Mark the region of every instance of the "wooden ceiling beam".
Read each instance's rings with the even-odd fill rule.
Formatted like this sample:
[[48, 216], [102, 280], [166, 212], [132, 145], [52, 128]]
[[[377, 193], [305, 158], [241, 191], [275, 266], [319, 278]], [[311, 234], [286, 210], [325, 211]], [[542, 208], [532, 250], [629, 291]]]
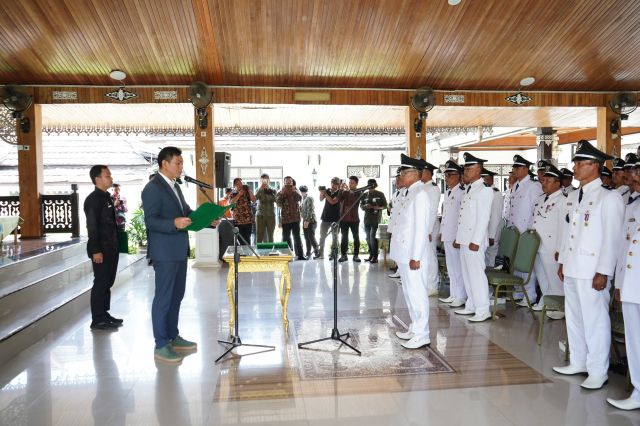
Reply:
[[[581, 140], [595, 140], [597, 137], [597, 128], [588, 128], [572, 131], [564, 132], [558, 134], [558, 144], [561, 145], [566, 144], [575, 143]], [[622, 135], [628, 135], [633, 134], [640, 133], [640, 127], [627, 127], [629, 128], [622, 127]]]
[[[321, 89], [265, 88], [218, 87], [213, 86], [215, 103], [285, 104], [353, 105], [374, 105], [405, 106], [409, 105], [413, 91], [385, 90]], [[532, 100], [525, 105], [516, 106], [505, 99], [512, 92], [436, 92], [435, 104], [443, 106], [488, 107], [510, 107], [514, 108], [541, 107], [594, 107], [607, 105], [607, 93], [561, 93], [549, 92], [529, 93]], [[65, 86], [53, 87], [35, 87], [35, 102], [43, 104], [52, 103], [69, 103], [70, 101], [53, 100], [53, 91], [67, 91], [76, 92], [77, 98], [71, 103], [106, 103], [117, 102], [106, 98], [105, 94], [118, 88], [115, 84], [113, 87], [69, 87]], [[162, 90], [176, 90], [178, 97], [170, 102], [188, 102], [186, 87], [141, 87], [131, 86], [126, 89], [138, 95], [127, 103], [154, 103], [154, 92]], [[311, 101], [297, 102], [295, 96], [298, 92], [328, 93], [328, 101]], [[445, 95], [453, 94], [464, 97], [463, 102], [451, 103], [445, 102]]]

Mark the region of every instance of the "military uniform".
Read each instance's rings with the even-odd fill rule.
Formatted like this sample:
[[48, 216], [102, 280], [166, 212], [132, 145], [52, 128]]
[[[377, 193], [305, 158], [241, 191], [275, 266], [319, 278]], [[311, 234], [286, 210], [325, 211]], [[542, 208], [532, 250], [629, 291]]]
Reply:
[[625, 342], [627, 358], [633, 391], [629, 398], [625, 400], [606, 399], [610, 404], [623, 409], [633, 409], [640, 408], [640, 248], [640, 202], [633, 202], [629, 207], [627, 217], [623, 225], [625, 238], [617, 265], [615, 282], [616, 288], [620, 291], [625, 327]]
[[[437, 294], [438, 286], [439, 282], [437, 254], [436, 250], [437, 246], [437, 239], [439, 223], [437, 217], [437, 213], [440, 201], [441, 192], [439, 187], [435, 182], [431, 181], [422, 184], [429, 200], [429, 213], [430, 221], [428, 225], [426, 238], [428, 243], [427, 261], [428, 261], [427, 267], [423, 271], [427, 285], [428, 294]], [[435, 169], [435, 167], [425, 161], [425, 167]]]
[[[395, 214], [392, 231], [390, 257], [397, 263], [403, 286], [403, 292], [411, 320], [408, 332], [410, 339], [409, 343], [415, 339], [425, 341], [429, 340], [429, 304], [423, 270], [427, 266], [428, 256], [428, 239], [426, 238], [428, 227], [432, 220], [428, 197], [421, 181], [417, 181], [408, 188], [401, 207], [394, 204], [393, 214]], [[412, 270], [409, 264], [411, 260], [420, 261], [420, 269]], [[403, 164], [415, 159], [406, 160], [403, 155]]]
[[[487, 236], [493, 198], [493, 191], [485, 186], [483, 180], [480, 178], [466, 187], [461, 204], [456, 237], [456, 242], [460, 245], [460, 249], [463, 279], [467, 295], [467, 300], [465, 308], [455, 312], [463, 315], [476, 314], [469, 320], [478, 321], [490, 318], [489, 307], [489, 294], [488, 283], [485, 271], [485, 253], [488, 243], [488, 236]], [[468, 153], [464, 153], [465, 166], [471, 164], [482, 164], [485, 160], [479, 159]], [[480, 248], [475, 252], [468, 247], [472, 242]]]
[[[491, 213], [488, 231], [488, 239], [493, 241], [493, 245], [489, 244], [485, 254], [485, 261], [486, 265], [491, 267], [495, 266], [495, 261], [499, 248], [499, 242], [503, 225], [503, 216], [504, 198], [497, 188], [489, 186], [493, 191], [493, 199], [491, 207]], [[483, 168], [482, 177], [495, 175], [497, 174]]]
[[[513, 188], [513, 192], [511, 198], [511, 205], [507, 225], [516, 227], [520, 233], [524, 232], [531, 227], [533, 219], [532, 212], [537, 199], [542, 195], [543, 191], [540, 183], [532, 180], [530, 176], [526, 176], [516, 183]], [[536, 295], [535, 289], [536, 281], [535, 272], [533, 270], [525, 289], [530, 300], [536, 300]], [[514, 158], [514, 162], [513, 166], [523, 166], [527, 167], [532, 164], [517, 154]], [[526, 280], [526, 274], [517, 272], [515, 274]], [[521, 306], [526, 304], [522, 302]]]
[[[563, 284], [557, 273], [559, 265], [555, 258], [555, 254], [558, 250], [559, 242], [558, 238], [562, 233], [562, 229], [566, 224], [565, 219], [566, 213], [566, 199], [559, 188], [554, 194], [542, 194], [534, 206], [533, 215], [533, 228], [538, 234], [540, 238], [540, 243], [534, 265], [534, 269], [541, 289], [542, 297], [546, 295], [564, 295]], [[560, 172], [554, 166], [548, 166], [549, 170], [545, 176], [551, 176], [560, 177]], [[542, 298], [538, 306], [543, 307]]]
[[[454, 247], [453, 244], [456, 238], [461, 203], [465, 192], [463, 185], [457, 185], [453, 188], [450, 188], [445, 191], [442, 209], [442, 220], [440, 230], [440, 240], [442, 241], [445, 252], [445, 258], [450, 285], [450, 297], [444, 300], [445, 302], [452, 303], [454, 307], [462, 306], [463, 302], [467, 299], [467, 295], [462, 274], [460, 254], [460, 249]], [[448, 161], [445, 165], [445, 171], [455, 171], [461, 174], [463, 169], [453, 161]]]
[[[600, 291], [593, 288], [593, 280], [597, 273], [604, 275], [610, 279], [615, 272], [618, 239], [622, 232], [623, 204], [619, 194], [604, 187], [599, 177], [568, 195], [566, 204], [567, 212], [565, 216], [566, 227], [560, 247], [558, 263], [563, 266], [567, 332], [571, 350], [570, 365], [565, 367], [554, 367], [554, 371], [563, 374], [574, 374], [586, 371], [590, 377], [580, 386], [591, 389], [596, 389], [602, 386], [606, 380], [609, 366], [609, 357], [611, 333], [609, 313], [610, 294], [608, 287]], [[586, 141], [580, 141], [573, 162], [596, 159], [601, 162], [610, 157], [597, 150]]]

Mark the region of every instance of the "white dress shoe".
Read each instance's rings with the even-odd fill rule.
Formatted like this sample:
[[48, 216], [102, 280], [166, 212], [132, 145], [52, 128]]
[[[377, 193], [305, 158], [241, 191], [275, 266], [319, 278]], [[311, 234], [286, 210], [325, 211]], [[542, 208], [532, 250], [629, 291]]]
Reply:
[[454, 311], [455, 314], [462, 315], [474, 315], [475, 313], [475, 311], [469, 310], [465, 308], [463, 309], [459, 309]]
[[405, 332], [397, 331], [395, 333], [398, 338], [405, 340], [409, 340], [413, 338], [415, 333], [408, 331]]
[[527, 307], [529, 306], [526, 299], [522, 298], [517, 304], [517, 306], [522, 307]]
[[465, 305], [466, 301], [467, 300], [460, 299], [456, 299], [449, 303], [449, 305], [450, 307], [455, 308], [460, 307]]
[[607, 383], [608, 379], [607, 375], [601, 376], [589, 375], [587, 379], [580, 385], [583, 389], [596, 390], [601, 388]]
[[[537, 303], [532, 306], [532, 310], [538, 312], [543, 310], [544, 306], [544, 304], [542, 303]], [[526, 307], [526, 304], [525, 305]]]
[[572, 365], [569, 365], [565, 366], [553, 367], [553, 371], [560, 374], [567, 375], [585, 374], [587, 372], [586, 368], [584, 368], [576, 367]]
[[446, 298], [439, 298], [438, 300], [443, 303], [450, 303], [454, 301], [456, 299], [452, 296], [450, 296]]
[[399, 272], [395, 272], [395, 273], [388, 274], [388, 277], [391, 278], [400, 278], [400, 276]]
[[626, 410], [631, 410], [640, 409], [640, 401], [634, 399], [630, 397], [626, 399], [617, 400], [610, 398], [606, 399], [608, 403], [615, 407], [619, 409]]
[[560, 311], [548, 311], [547, 313], [546, 311], [546, 316], [551, 319], [556, 320], [564, 319], [565, 317], [565, 313]]
[[491, 313], [488, 312], [484, 314], [476, 314], [472, 317], [468, 318], [468, 321], [473, 322], [481, 322], [491, 318], [492, 317]]
[[403, 343], [402, 342], [402, 346], [408, 349], [417, 349], [425, 346], [429, 346], [430, 344], [430, 339], [427, 337], [414, 337], [409, 340]]
[[428, 289], [428, 297], [434, 297], [439, 295], [439, 293], [438, 289], [432, 288], [430, 289]]

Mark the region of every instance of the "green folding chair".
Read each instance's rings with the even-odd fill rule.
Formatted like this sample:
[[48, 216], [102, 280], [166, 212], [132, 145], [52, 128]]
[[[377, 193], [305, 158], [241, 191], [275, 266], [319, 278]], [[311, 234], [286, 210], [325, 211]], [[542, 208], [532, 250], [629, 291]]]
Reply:
[[546, 295], [541, 302], [543, 303], [543, 307], [540, 318], [539, 323], [539, 331], [537, 340], [537, 344], [540, 345], [542, 341], [544, 332], [544, 325], [547, 311], [558, 311], [565, 312], [565, 296], [559, 295]]
[[[508, 272], [498, 271], [491, 271], [487, 276], [489, 284], [494, 288], [493, 319], [497, 319], [497, 296], [500, 294], [508, 294], [513, 305], [515, 303], [513, 296], [513, 292], [523, 292], [528, 304], [528, 308], [534, 320], [536, 319], [535, 315], [531, 307], [531, 302], [524, 288], [531, 278], [534, 263], [540, 242], [540, 238], [536, 231], [531, 229], [522, 233], [518, 240], [516, 252], [512, 265], [512, 271]], [[515, 271], [527, 274], [526, 279], [513, 275]]]
[[[504, 257], [509, 259], [509, 273], [513, 272], [514, 259], [520, 236], [518, 229], [514, 226], [509, 227], [505, 227], [502, 229], [497, 256]], [[503, 270], [490, 267], [485, 270], [488, 274], [496, 271], [501, 272], [508, 272]]]

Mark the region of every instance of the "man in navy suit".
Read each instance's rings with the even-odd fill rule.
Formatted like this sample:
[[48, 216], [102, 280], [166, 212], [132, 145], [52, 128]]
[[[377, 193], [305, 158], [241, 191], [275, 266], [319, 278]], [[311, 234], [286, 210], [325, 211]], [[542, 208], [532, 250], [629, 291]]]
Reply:
[[176, 179], [183, 173], [183, 160], [180, 149], [173, 147], [164, 147], [158, 155], [159, 171], [155, 178], [149, 181], [143, 190], [142, 197], [145, 213], [145, 222], [150, 236], [148, 250], [155, 272], [155, 291], [152, 307], [152, 318], [155, 346], [154, 359], [172, 363], [180, 363], [184, 357], [178, 353], [197, 349], [197, 344], [184, 339], [179, 335], [178, 326], [179, 310], [185, 291], [189, 247], [188, 234], [184, 228], [191, 224], [191, 220], [188, 216], [192, 211], [185, 201]]

